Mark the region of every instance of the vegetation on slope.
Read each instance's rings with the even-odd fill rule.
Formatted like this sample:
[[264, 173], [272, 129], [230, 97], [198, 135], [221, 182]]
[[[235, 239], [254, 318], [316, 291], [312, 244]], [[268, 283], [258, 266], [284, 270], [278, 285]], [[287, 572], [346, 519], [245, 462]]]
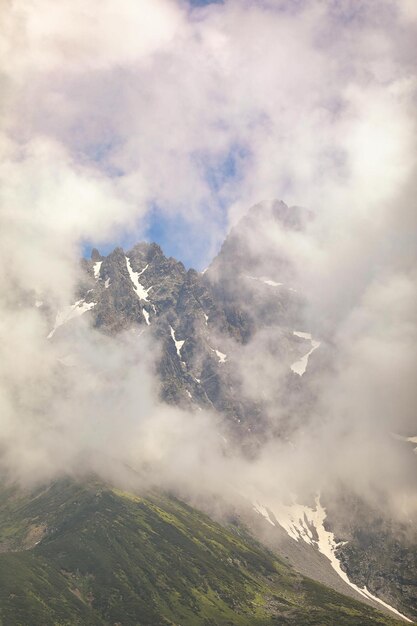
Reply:
[[153, 494], [140, 497], [113, 489], [93, 481], [81, 484], [67, 480], [58, 482], [35, 492], [25, 493], [15, 489], [3, 489], [0, 494], [0, 622], [3, 626], [93, 625], [201, 625], [326, 625], [351, 626], [392, 625], [402, 623], [299, 575], [236, 526], [225, 528], [198, 511], [169, 495]]

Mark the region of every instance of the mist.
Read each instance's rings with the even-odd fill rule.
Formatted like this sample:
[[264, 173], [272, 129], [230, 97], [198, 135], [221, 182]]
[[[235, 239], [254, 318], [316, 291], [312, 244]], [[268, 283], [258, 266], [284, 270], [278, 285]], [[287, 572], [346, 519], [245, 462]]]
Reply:
[[[348, 486], [363, 497], [391, 503], [393, 512], [416, 512], [415, 456], [391, 435], [416, 436], [417, 274], [415, 72], [417, 13], [414, 2], [234, 2], [192, 8], [182, 1], [123, 2], [61, 2], [12, 0], [1, 5], [5, 23], [0, 42], [5, 57], [0, 78], [5, 96], [1, 110], [0, 165], [0, 466], [7, 477], [29, 485], [62, 476], [95, 473], [112, 482], [176, 489], [195, 498], [203, 492], [277, 498]], [[272, 338], [283, 333], [280, 327], [256, 334], [246, 346], [231, 346], [239, 356], [237, 372], [249, 398], [263, 400], [271, 435], [249, 459], [240, 449], [225, 444], [222, 421], [213, 413], [168, 406], [160, 401], [156, 366], [159, 344], [136, 328], [110, 339], [91, 327], [86, 320], [54, 341], [47, 340], [57, 310], [74, 302], [81, 277], [80, 257], [86, 240], [109, 246], [118, 236], [141, 240], [155, 205], [165, 217], [183, 219], [191, 230], [182, 234], [199, 269], [210, 263], [226, 234], [252, 204], [271, 197], [308, 208], [314, 215], [304, 230], [290, 233], [267, 221], [247, 234], [247, 242], [265, 275], [277, 280], [282, 258], [291, 266], [293, 288], [306, 296], [304, 327], [321, 341], [326, 362], [313, 366], [307, 384], [309, 396], [289, 408], [281, 394], [288, 372], [285, 354], [279, 362], [270, 350]], [[195, 227], [204, 231], [209, 251], [201, 258], [192, 236]], [[274, 437], [291, 410], [291, 441]]]

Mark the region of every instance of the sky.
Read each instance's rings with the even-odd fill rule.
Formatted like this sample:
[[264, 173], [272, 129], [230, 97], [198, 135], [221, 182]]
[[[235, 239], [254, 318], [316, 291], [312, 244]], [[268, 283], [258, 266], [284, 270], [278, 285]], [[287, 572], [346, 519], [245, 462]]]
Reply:
[[[80, 183], [70, 188], [77, 191], [85, 184], [102, 190], [115, 208], [99, 211], [101, 224], [86, 225], [87, 215], [97, 213], [86, 209], [78, 234], [71, 230], [81, 254], [94, 244], [106, 250], [119, 243], [127, 245], [143, 238], [158, 239], [167, 252], [202, 270], [216, 253], [230, 225], [255, 202], [275, 197], [319, 211], [324, 201], [339, 212], [355, 202], [377, 202], [389, 194], [388, 185], [400, 184], [413, 132], [411, 116], [415, 95], [414, 72], [416, 7], [412, 0], [313, 1], [228, 0], [223, 3], [190, 3], [183, 0], [127, 1], [118, 7], [113, 0], [98, 3], [67, 2], [4, 0], [2, 91], [5, 95], [2, 116], [2, 150], [10, 169], [39, 164], [38, 153], [53, 164], [39, 191], [46, 197], [59, 177], [71, 176]], [[60, 205], [67, 216], [76, 199], [63, 184]]]
[[[24, 304], [31, 293], [42, 298], [52, 312], [76, 302], [80, 257], [94, 245], [104, 252], [148, 238], [190, 266], [203, 270], [212, 259], [228, 231], [254, 203], [275, 198], [310, 209], [317, 218], [308, 236], [285, 236], [270, 224], [249, 236], [254, 253], [273, 264], [277, 252], [287, 255], [296, 266], [303, 292], [308, 296], [310, 321], [324, 335], [329, 328], [337, 361], [322, 398], [323, 438], [314, 447], [305, 439], [302, 453], [311, 448], [321, 460], [320, 442], [351, 442], [342, 449], [334, 445], [332, 461], [343, 470], [356, 464], [353, 452], [361, 441], [375, 440], [374, 465], [390, 486], [410, 475], [409, 465], [384, 463], [387, 451], [382, 435], [397, 426], [410, 435], [415, 423], [416, 270], [416, 183], [417, 3], [413, 0], [229, 0], [201, 5], [180, 0], [2, 0], [0, 103], [0, 341], [4, 357], [0, 363], [0, 444], [7, 453], [1, 460], [23, 475], [43, 475], [65, 464], [76, 467], [79, 451], [88, 452], [91, 441], [109, 455], [113, 445], [134, 459], [138, 452], [163, 458], [163, 471], [168, 477], [179, 456], [174, 442], [185, 450], [179, 469], [184, 481], [201, 449], [196, 446], [203, 428], [208, 446], [213, 446], [213, 465], [198, 470], [219, 476], [218, 438], [207, 415], [195, 420], [157, 404], [150, 366], [125, 337], [112, 344], [87, 327], [71, 344], [45, 342], [50, 328], [39, 310]], [[261, 362], [267, 340], [259, 336], [247, 349], [247, 362]], [[259, 466], [259, 482], [266, 477], [277, 450], [272, 445]], [[62, 386], [60, 363], [73, 350], [80, 368], [69, 368]], [[274, 389], [276, 371], [274, 361], [265, 376]], [[365, 467], [369, 446], [361, 447], [359, 468]], [[122, 389], [107, 382], [116, 380], [124, 372]], [[352, 432], [345, 433], [346, 416], [352, 417]], [[115, 409], [126, 418], [114, 426]], [[230, 471], [238, 477], [240, 465], [231, 463]], [[101, 428], [89, 417], [101, 414]], [[366, 481], [358, 469], [356, 482]]]
[[202, 6], [212, 4], [222, 4], [224, 0], [190, 0], [190, 5], [195, 6]]

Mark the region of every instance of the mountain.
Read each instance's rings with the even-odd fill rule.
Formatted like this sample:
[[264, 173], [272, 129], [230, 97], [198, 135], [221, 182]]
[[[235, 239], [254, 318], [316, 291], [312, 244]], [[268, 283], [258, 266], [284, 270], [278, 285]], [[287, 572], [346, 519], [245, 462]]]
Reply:
[[[187, 595], [174, 577], [163, 582], [164, 598], [149, 588], [139, 604], [133, 565], [124, 561], [131, 534], [120, 544], [114, 540], [109, 516], [144, 537], [153, 530], [164, 543], [164, 550], [173, 548], [171, 529], [160, 524], [181, 512], [181, 524], [175, 519], [174, 526], [186, 524], [188, 542], [182, 544], [181, 560], [188, 561], [194, 531], [191, 522], [204, 526], [202, 514], [185, 504], [160, 494], [147, 497], [117, 493], [108, 486], [62, 484], [48, 487], [37, 495], [3, 491], [3, 557], [12, 565], [3, 579], [4, 588], [43, 576], [55, 599], [56, 610], [60, 610], [59, 589], [66, 589], [64, 622], [56, 622], [58, 613], [42, 614], [41, 623], [82, 623], [91, 607], [87, 597], [98, 598], [99, 588], [93, 584], [100, 566], [104, 577], [96, 584], [113, 598], [111, 607], [92, 601], [94, 616], [98, 623], [132, 624], [133, 616], [152, 607], [152, 618], [141, 617], [137, 623], [247, 623], [342, 624], [393, 623], [366, 608], [359, 609], [356, 600], [394, 616], [396, 610], [404, 617], [417, 620], [417, 532], [386, 517], [351, 493], [321, 494], [321, 498], [276, 507], [273, 503], [241, 501], [238, 526], [214, 525], [228, 545], [221, 547], [213, 536], [217, 562], [234, 562], [234, 575], [222, 568], [217, 582], [213, 580], [205, 597], [200, 585], [206, 551], [200, 543], [192, 584], [200, 591]], [[139, 340], [144, 333], [154, 337], [160, 347], [157, 365], [161, 401], [186, 409], [207, 409], [218, 418], [228, 450], [236, 449], [251, 459], [271, 437], [290, 445], [293, 431], [308, 419], [315, 402], [314, 375], [331, 363], [331, 348], [306, 317], [306, 301], [294, 267], [282, 249], [269, 241], [267, 234], [275, 229], [284, 245], [315, 221], [310, 211], [275, 201], [258, 204], [232, 229], [210, 267], [203, 273], [185, 269], [181, 262], [165, 256], [158, 244], [141, 242], [128, 251], [118, 248], [105, 257], [94, 249], [90, 260], [82, 259], [82, 276], [74, 302], [58, 312], [35, 301], [50, 323], [49, 341], [54, 342], [71, 335], [82, 316], [98, 331], [110, 337], [134, 329]], [[275, 573], [275, 565], [262, 566], [260, 579], [238, 554], [236, 563], [230, 553], [235, 533], [244, 532], [245, 550], [261, 550], [263, 558], [284, 560], [296, 570], [285, 569], [285, 584]], [[150, 563], [158, 564], [155, 571], [141, 571], [140, 580], [160, 581], [167, 566], [161, 562], [156, 543], [151, 554], [138, 544], [135, 561], [143, 549]], [[283, 590], [288, 577], [298, 581], [284, 597], [291, 606], [284, 612], [280, 595], [278, 614], [266, 598]], [[78, 525], [69, 505], [74, 489], [85, 505], [83, 519], [90, 530]], [[130, 574], [122, 591], [121, 581], [107, 580], [104, 571], [112, 572], [116, 561]], [[144, 526], [131, 507], [159, 507], [157, 516]], [[76, 546], [80, 540], [86, 553], [96, 552], [81, 581], [76, 580], [84, 558]], [[40, 545], [32, 546], [24, 533], [32, 527], [49, 529], [39, 535]], [[263, 599], [258, 622], [253, 621], [253, 597], [262, 589]], [[222, 581], [228, 581], [220, 602], [213, 599], [212, 589], [219, 589]], [[74, 553], [74, 561], [63, 568], [58, 555]], [[246, 598], [237, 581], [249, 579], [251, 594]], [[273, 363], [272, 380], [268, 381], [264, 362]], [[44, 601], [43, 589], [37, 585], [38, 609]], [[175, 555], [171, 552], [168, 571], [175, 571]], [[256, 536], [275, 556], [259, 546], [251, 536]], [[18, 606], [7, 598], [11, 608], [5, 624]], [[68, 500], [60, 503], [57, 493], [62, 489]], [[124, 598], [134, 612], [123, 613]], [[61, 548], [62, 537], [68, 537], [69, 548]], [[280, 420], [271, 419], [279, 405]], [[99, 540], [93, 539], [95, 518]], [[307, 610], [296, 614], [296, 603]], [[97, 499], [92, 494], [95, 489], [104, 496]], [[350, 596], [351, 600], [341, 599], [337, 592]], [[348, 611], [366, 611], [353, 617]], [[259, 255], [259, 241], [265, 254]], [[54, 528], [60, 529], [54, 541]], [[208, 609], [208, 598], [215, 603]]]
[[[233, 230], [207, 272], [186, 271], [182, 263], [165, 256], [158, 244], [140, 243], [127, 252], [118, 247], [106, 257], [102, 257], [97, 250], [93, 251], [91, 260], [82, 260], [85, 277], [74, 302], [67, 311], [51, 313], [51, 337], [64, 333], [83, 315], [90, 317], [94, 327], [107, 334], [113, 334], [134, 327], [149, 331], [162, 344], [162, 355], [159, 365], [162, 398], [169, 403], [185, 406], [196, 405], [216, 411], [227, 420], [232, 435], [238, 436], [240, 442], [250, 433], [249, 440], [253, 442], [253, 433], [262, 434], [264, 408], [261, 403], [248, 397], [236, 373], [235, 362], [241, 347], [247, 345], [254, 333], [261, 328], [274, 328], [273, 356], [288, 365], [287, 388], [299, 387], [300, 377], [290, 366], [311, 349], [310, 337], [301, 331], [306, 330], [302, 323], [303, 299], [290, 283], [283, 285], [283, 269], [274, 261], [276, 275], [265, 277], [262, 266], [255, 267], [245, 240], [247, 231], [252, 231], [264, 209], [258, 206]], [[264, 219], [284, 220], [287, 228], [299, 227], [303, 220], [303, 210], [297, 210], [299, 217], [290, 219], [290, 210], [282, 203], [276, 203], [275, 210], [266, 212]]]
[[251, 626], [273, 624], [363, 626], [381, 625], [392, 626], [400, 622], [300, 575], [256, 541], [236, 522], [223, 526], [169, 494], [151, 493], [139, 497], [91, 479], [81, 483], [65, 480], [30, 491], [2, 487], [0, 502], [0, 623], [9, 626], [26, 624], [37, 625], [156, 625], [218, 625], [235, 624]]

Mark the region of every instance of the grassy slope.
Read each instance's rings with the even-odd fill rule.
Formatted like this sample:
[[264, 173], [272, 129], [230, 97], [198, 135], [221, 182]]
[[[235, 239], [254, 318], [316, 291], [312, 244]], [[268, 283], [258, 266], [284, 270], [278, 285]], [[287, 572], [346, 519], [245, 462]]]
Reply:
[[297, 574], [240, 529], [222, 527], [203, 514], [170, 496], [155, 494], [142, 498], [118, 491], [93, 482], [83, 485], [68, 481], [62, 481], [35, 493], [25, 494], [12, 490], [0, 490], [0, 610], [0, 623], [4, 626], [22, 625], [26, 626], [115, 624], [130, 625], [217, 625], [229, 624], [259, 626], [268, 624], [316, 626], [360, 626], [400, 623]]

